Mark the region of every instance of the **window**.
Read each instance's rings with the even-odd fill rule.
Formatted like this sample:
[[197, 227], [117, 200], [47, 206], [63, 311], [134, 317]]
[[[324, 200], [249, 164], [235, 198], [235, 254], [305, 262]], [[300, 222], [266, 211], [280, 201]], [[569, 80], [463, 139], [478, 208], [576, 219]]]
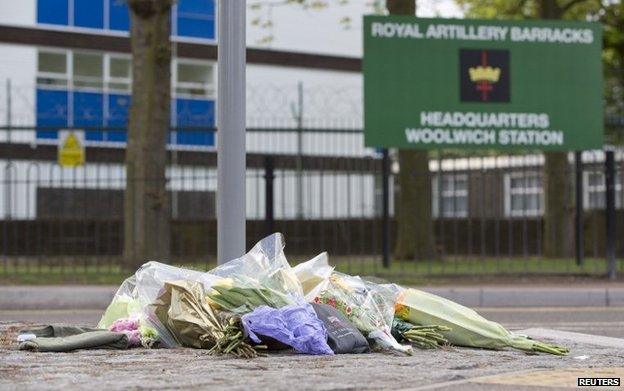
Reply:
[[75, 52], [73, 55], [73, 85], [77, 88], [81, 88], [102, 89], [103, 79], [103, 55], [100, 53]]
[[82, 27], [100, 29], [104, 27], [104, 0], [73, 0], [69, 3], [73, 5], [73, 21], [75, 26]]
[[129, 31], [129, 11], [126, 0], [108, 0], [109, 14], [109, 23], [108, 28], [112, 30], [123, 31]]
[[37, 22], [44, 24], [68, 25], [69, 21], [69, 4], [67, 0], [37, 0]]
[[[68, 98], [69, 94], [66, 90], [43, 88], [37, 88], [36, 93], [36, 119], [37, 125], [46, 126], [58, 126], [63, 127], [68, 125], [69, 118], [70, 114], [68, 108]], [[53, 130], [40, 128], [37, 132], [37, 138], [50, 139], [56, 139], [58, 133]]]
[[68, 63], [67, 59], [68, 57], [66, 52], [52, 51], [39, 51], [38, 56], [38, 67], [37, 84], [41, 86], [61, 86], [66, 87], [68, 82]]
[[180, 36], [201, 38], [208, 39], [213, 39], [215, 36], [215, 0], [179, 0], [175, 10], [173, 16], [177, 30], [174, 34]]
[[213, 68], [212, 64], [200, 61], [184, 60], [177, 60], [175, 68], [175, 90], [178, 95], [200, 97], [210, 97], [214, 95], [214, 83]]
[[114, 56], [110, 56], [109, 61], [107, 81], [107, 86], [109, 90], [119, 92], [130, 92], [131, 76], [131, 59], [128, 57]]
[[[605, 192], [606, 186], [604, 173], [600, 171], [595, 171], [591, 172], [584, 172], [584, 197], [583, 201], [585, 209], [604, 209], [606, 206], [606, 197]], [[617, 172], [615, 176], [615, 205], [618, 209], [622, 208], [622, 172]]]
[[128, 16], [126, 0], [36, 0], [37, 23], [79, 27], [84, 28], [101, 29], [109, 27], [105, 25], [105, 15], [108, 15], [110, 28], [117, 30], [127, 30], [128, 20]]
[[518, 172], [505, 175], [505, 212], [507, 216], [515, 217], [532, 216], [538, 216], [542, 214], [543, 208], [543, 200], [542, 179], [539, 173], [533, 172]]
[[[202, 99], [193, 99], [177, 98], [175, 101], [175, 113], [176, 125], [179, 127], [204, 127], [208, 128], [214, 126], [215, 112], [215, 106], [214, 101], [210, 101]], [[214, 132], [206, 130], [201, 131], [197, 130], [178, 130], [176, 133], [176, 141], [178, 144], [199, 145], [214, 145]]]
[[[35, 0], [37, 23], [46, 25], [73, 26], [80, 28], [84, 28], [128, 32], [130, 24], [129, 10], [127, 0]], [[172, 8], [171, 22], [172, 30], [172, 35], [205, 39], [215, 39], [215, 0], [177, 0]]]
[[468, 217], [468, 178], [467, 174], [442, 174], [442, 184], [439, 183], [439, 176], [434, 177], [432, 183], [432, 212], [434, 217]]
[[[36, 110], [38, 130], [37, 137], [43, 139], [56, 139], [56, 130], [48, 130], [44, 126], [59, 126], [110, 127], [105, 131], [88, 131], [86, 138], [90, 141], [108, 141], [123, 142], [127, 139], [124, 129], [127, 124], [131, 98], [132, 67], [130, 56], [117, 53], [106, 53], [91, 51], [67, 51], [55, 49], [40, 49], [38, 55]], [[214, 83], [214, 64], [204, 61], [175, 59], [172, 65], [172, 126], [201, 129], [180, 129], [176, 134], [175, 143], [182, 145], [205, 146], [214, 146], [215, 141], [214, 124], [215, 120]]]

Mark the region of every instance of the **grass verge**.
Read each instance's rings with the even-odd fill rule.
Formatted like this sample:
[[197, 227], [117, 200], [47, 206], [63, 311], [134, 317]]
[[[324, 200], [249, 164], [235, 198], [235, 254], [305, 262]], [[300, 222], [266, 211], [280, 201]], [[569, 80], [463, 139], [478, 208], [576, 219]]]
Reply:
[[[430, 285], [472, 283], [492, 283], [523, 279], [531, 282], [546, 279], [558, 279], [562, 281], [581, 279], [600, 279], [606, 275], [607, 265], [604, 259], [592, 258], [586, 259], [583, 265], [577, 265], [574, 259], [512, 258], [485, 258], [412, 261], [391, 261], [390, 268], [383, 268], [379, 259], [371, 257], [354, 258], [348, 257], [333, 257], [331, 259], [337, 270], [348, 274], [366, 276], [376, 276], [392, 282], [410, 285]], [[75, 260], [60, 262], [56, 261], [50, 266], [44, 259], [34, 263], [22, 262], [18, 264], [0, 263], [0, 285], [42, 285], [75, 284], [118, 285], [134, 272], [123, 268], [117, 263], [113, 262], [90, 264], [81, 263]], [[209, 263], [179, 262], [176, 266], [198, 270], [208, 271], [216, 265]], [[624, 270], [624, 260], [619, 260], [617, 270]], [[309, 257], [293, 257], [293, 259], [303, 260]]]

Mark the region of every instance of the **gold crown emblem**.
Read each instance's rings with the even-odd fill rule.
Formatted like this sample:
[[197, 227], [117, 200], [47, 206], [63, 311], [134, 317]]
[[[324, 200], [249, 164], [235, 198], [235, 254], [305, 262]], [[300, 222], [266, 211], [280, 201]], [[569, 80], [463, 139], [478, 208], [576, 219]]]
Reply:
[[496, 68], [489, 66], [479, 66], [475, 67], [469, 68], [469, 74], [471, 82], [481, 82], [485, 81], [491, 83], [497, 83], [500, 77], [501, 70], [500, 68]]

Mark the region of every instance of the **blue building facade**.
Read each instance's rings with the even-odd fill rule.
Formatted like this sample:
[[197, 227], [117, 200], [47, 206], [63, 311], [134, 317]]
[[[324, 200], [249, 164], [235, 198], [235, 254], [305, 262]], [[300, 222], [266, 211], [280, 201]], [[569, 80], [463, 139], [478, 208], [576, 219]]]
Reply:
[[[86, 51], [68, 51], [39, 49], [36, 101], [36, 122], [39, 127], [37, 134], [38, 139], [57, 139], [56, 131], [46, 130], [44, 126], [65, 127], [83, 127], [92, 129], [85, 133], [88, 142], [126, 142], [126, 128], [131, 98], [130, 93], [131, 80], [130, 56]], [[190, 60], [174, 59], [172, 73], [173, 78], [171, 110], [172, 114], [172, 127], [182, 128], [171, 134], [171, 144], [191, 146], [214, 146], [214, 133], [210, 130], [215, 124], [213, 65]], [[130, 24], [128, 6], [123, 0], [37, 0], [37, 23], [43, 27], [101, 30], [103, 34], [128, 32]], [[172, 35], [180, 38], [207, 40], [215, 40], [215, 0], [179, 0], [172, 10]], [[194, 129], [185, 131], [183, 127], [191, 127]]]

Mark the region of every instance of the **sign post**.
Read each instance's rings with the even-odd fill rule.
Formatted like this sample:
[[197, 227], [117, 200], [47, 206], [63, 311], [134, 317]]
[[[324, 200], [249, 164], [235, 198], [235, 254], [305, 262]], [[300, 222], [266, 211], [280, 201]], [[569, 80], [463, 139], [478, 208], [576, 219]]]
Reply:
[[614, 151], [610, 148], [606, 150], [605, 157], [605, 225], [606, 234], [605, 253], [607, 264], [607, 277], [614, 281], [617, 277], [616, 242], [616, 237], [615, 184], [615, 164]]
[[567, 151], [601, 148], [603, 143], [602, 76], [602, 26], [598, 23], [563, 21], [522, 21], [427, 19], [408, 16], [366, 16], [364, 20], [364, 57], [365, 145], [372, 147], [387, 147], [430, 149], [442, 148]]
[[584, 248], [583, 225], [584, 198], [583, 191], [584, 188], [583, 183], [583, 172], [582, 151], [575, 151], [575, 184], [576, 188], [575, 193], [575, 205], [576, 209], [575, 218], [575, 222], [576, 262], [578, 266], [582, 266], [584, 262]]
[[383, 267], [387, 269], [390, 268], [390, 215], [389, 211], [390, 195], [390, 158], [388, 149], [383, 148], [382, 153], [382, 199], [382, 261]]
[[246, 188], [245, 183], [246, 178], [245, 131], [246, 112], [245, 107], [245, 68], [246, 56], [245, 49], [246, 29], [245, 16], [246, 0], [218, 0], [218, 77], [217, 118], [218, 183], [217, 190], [217, 209], [218, 263], [221, 264], [241, 256], [245, 253]]

